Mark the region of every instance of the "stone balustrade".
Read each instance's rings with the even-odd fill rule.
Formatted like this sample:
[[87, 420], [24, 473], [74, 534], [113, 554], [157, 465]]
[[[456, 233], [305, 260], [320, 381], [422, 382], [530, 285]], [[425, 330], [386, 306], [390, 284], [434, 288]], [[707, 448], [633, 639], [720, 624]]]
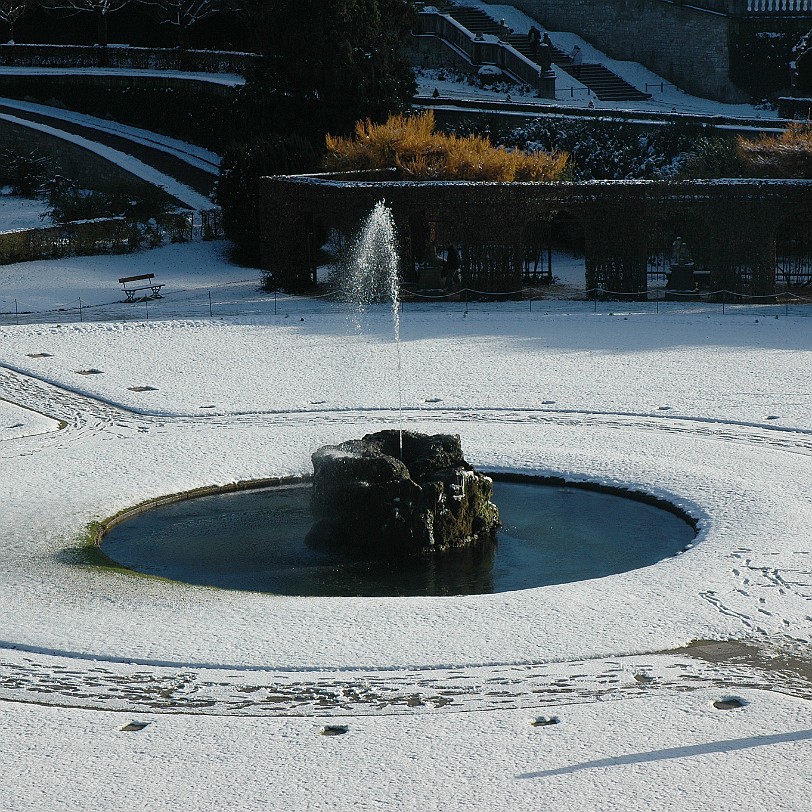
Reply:
[[548, 98], [555, 98], [555, 74], [550, 71], [540, 74], [538, 65], [505, 42], [492, 35], [475, 35], [450, 16], [427, 8], [418, 14], [419, 23], [416, 36], [434, 36], [448, 43], [459, 52], [463, 53], [472, 66], [495, 65], [512, 78], [530, 85], [539, 91], [539, 95]]

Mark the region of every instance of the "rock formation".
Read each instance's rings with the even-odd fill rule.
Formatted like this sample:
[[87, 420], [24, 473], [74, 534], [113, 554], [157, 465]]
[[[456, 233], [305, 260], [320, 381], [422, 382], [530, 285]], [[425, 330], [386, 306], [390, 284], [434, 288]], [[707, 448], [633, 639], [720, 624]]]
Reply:
[[499, 522], [498, 509], [492, 502], [493, 484], [490, 478], [477, 472], [464, 460], [459, 435], [432, 435], [386, 430], [333, 446], [321, 447], [312, 456], [314, 475], [312, 511], [315, 522], [306, 543], [323, 549], [377, 556], [394, 556], [436, 552], [459, 547], [493, 543]]

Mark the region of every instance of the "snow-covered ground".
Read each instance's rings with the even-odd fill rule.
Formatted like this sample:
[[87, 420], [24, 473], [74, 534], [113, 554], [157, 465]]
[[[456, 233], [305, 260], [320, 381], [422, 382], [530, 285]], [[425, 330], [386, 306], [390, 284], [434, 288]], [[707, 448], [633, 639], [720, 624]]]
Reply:
[[[549, 30], [549, 34], [554, 45], [569, 53], [576, 45], [580, 46], [586, 63], [600, 63], [641, 91], [651, 93], [651, 98], [644, 101], [602, 101], [589, 94], [586, 86], [555, 65], [551, 66], [556, 74], [556, 102], [567, 107], [580, 108], [591, 106], [597, 109], [619, 109], [646, 112], [672, 112], [694, 114], [767, 119], [778, 118], [775, 110], [749, 104], [728, 104], [689, 95], [639, 63], [612, 59], [575, 34]], [[418, 76], [418, 95], [430, 96], [436, 87], [443, 97], [504, 101], [505, 93], [476, 88], [456, 81], [438, 80], [436, 71], [423, 71]], [[478, 8], [496, 20], [504, 19], [507, 26], [517, 33], [527, 32], [532, 24], [541, 27], [539, 22], [510, 5], [497, 5], [477, 0], [458, 0], [458, 4]], [[535, 90], [516, 87], [509, 90], [513, 101], [525, 100], [540, 103], [547, 101], [537, 97]]]
[[[0, 267], [0, 703], [3, 810], [106, 810], [124, 804], [160, 809], [638, 810], [807, 810], [812, 789], [812, 569], [809, 539], [812, 534], [812, 355], [807, 308], [739, 307], [568, 302], [405, 303], [401, 312], [402, 388], [398, 388], [391, 316], [383, 305], [359, 320], [335, 300], [264, 295], [258, 270], [230, 265], [223, 243], [189, 243], [126, 256], [77, 258]], [[307, 472], [316, 446], [397, 424], [401, 398], [405, 428], [460, 433], [469, 460], [491, 470], [548, 473], [623, 486], [672, 500], [698, 520], [695, 546], [654, 566], [601, 579], [494, 595], [439, 598], [290, 598], [189, 586], [97, 568], [81, 548], [88, 524], [146, 499], [207, 485]], [[691, 98], [667, 85], [650, 100], [624, 108], [770, 117], [774, 113]], [[165, 284], [163, 299], [125, 304], [117, 278], [143, 273]], [[556, 254], [552, 266], [564, 294], [583, 290], [583, 259]], [[640, 67], [595, 57], [638, 87], [662, 81]], [[561, 101], [587, 106], [584, 86], [559, 71]], [[530, 20], [513, 9], [467, 0], [522, 31]], [[449, 82], [442, 94], [488, 99], [488, 92]], [[558, 46], [591, 48], [570, 34], [550, 32]], [[325, 724], [347, 729], [345, 735], [321, 736]], [[438, 82], [426, 74], [420, 91], [429, 95]], [[124, 155], [109, 158], [137, 170]]]
[[[572, 306], [523, 308], [520, 303], [405, 305], [401, 313], [404, 427], [460, 433], [469, 460], [491, 470], [550, 473], [619, 485], [671, 499], [696, 518], [700, 531], [693, 548], [651, 567], [589, 581], [493, 595], [438, 598], [291, 598], [190, 586], [93, 567], [80, 552], [87, 524], [149, 498], [202, 486], [308, 471], [313, 448], [397, 423], [399, 397], [391, 316], [382, 304], [356, 320], [343, 304], [261, 295], [258, 271], [226, 265], [220, 244], [194, 243], [133, 255], [0, 267], [0, 292], [46, 309], [80, 290], [96, 307], [64, 323], [46, 313], [0, 327], [0, 468], [3, 491], [0, 531], [0, 709], [3, 807], [9, 810], [98, 810], [125, 802], [146, 808], [579, 810], [807, 809], [812, 785], [810, 482], [812, 471], [812, 349], [806, 311], [688, 311]], [[116, 279], [148, 268], [167, 284], [167, 296], [146, 306], [121, 304]], [[327, 724], [347, 727], [346, 735], [318, 735]], [[693, 640], [736, 641], [683, 650]]]
[[196, 81], [235, 87], [245, 84], [245, 78], [237, 74], [147, 69], [83, 67], [75, 68], [60, 67], [56, 68], [42, 67], [10, 66], [0, 66], [0, 75], [52, 76], [69, 75], [103, 75], [115, 77], [137, 77], [150, 76], [156, 78], [167, 78], [185, 81]]
[[208, 198], [181, 182], [130, 155], [92, 140], [43, 124], [12, 115], [0, 114], [0, 119], [7, 122], [70, 142], [111, 162], [140, 179], [165, 190], [183, 205], [195, 210], [207, 210], [213, 207], [212, 201]]
[[4, 190], [0, 190], [0, 233], [41, 227], [50, 224], [47, 219], [42, 219], [47, 207], [47, 203], [41, 199], [33, 199], [16, 197]]

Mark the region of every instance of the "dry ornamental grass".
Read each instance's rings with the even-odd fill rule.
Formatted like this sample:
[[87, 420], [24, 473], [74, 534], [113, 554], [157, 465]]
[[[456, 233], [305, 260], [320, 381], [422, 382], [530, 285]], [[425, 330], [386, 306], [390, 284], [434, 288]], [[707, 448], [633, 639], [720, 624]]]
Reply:
[[778, 136], [765, 136], [753, 141], [739, 136], [737, 146], [739, 156], [750, 174], [762, 177], [785, 178], [812, 178], [812, 122], [797, 122], [789, 125], [787, 129]]
[[414, 116], [400, 115], [390, 116], [384, 124], [375, 124], [369, 120], [357, 122], [353, 138], [327, 136], [325, 168], [332, 171], [364, 170], [397, 167], [405, 179], [424, 180], [467, 180], [504, 182], [523, 181], [549, 182], [561, 179], [566, 171], [569, 157], [565, 152], [522, 152], [494, 146], [485, 138], [474, 135], [459, 137], [453, 134], [435, 132], [433, 110]]

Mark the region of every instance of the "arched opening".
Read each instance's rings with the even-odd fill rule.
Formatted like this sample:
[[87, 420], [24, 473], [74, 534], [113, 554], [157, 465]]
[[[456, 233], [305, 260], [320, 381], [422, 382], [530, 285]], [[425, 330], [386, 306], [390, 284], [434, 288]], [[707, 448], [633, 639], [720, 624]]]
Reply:
[[463, 242], [462, 261], [462, 284], [474, 297], [478, 294], [500, 294], [521, 296], [521, 250], [515, 242], [492, 241], [483, 239]]
[[529, 220], [524, 226], [521, 239], [521, 280], [524, 287], [555, 285], [583, 289], [585, 285], [584, 252], [584, 231], [581, 222], [566, 209], [555, 209]]
[[460, 241], [454, 221], [447, 212], [420, 210], [411, 213], [407, 219], [408, 234], [401, 234], [401, 243], [408, 252], [408, 257], [404, 257], [402, 282], [406, 288], [416, 293], [426, 295], [442, 295], [459, 287], [458, 261], [456, 269], [452, 267], [451, 271], [457, 270], [456, 274], [452, 273], [449, 279], [449, 265], [455, 265], [450, 256], [455, 250], [459, 257]]
[[807, 294], [812, 286], [812, 210], [796, 213], [782, 220], [777, 228], [775, 260], [776, 285], [779, 289], [787, 291], [804, 289]]
[[648, 241], [647, 278], [649, 290], [663, 290], [676, 295], [697, 294], [701, 291], [711, 289], [713, 282], [711, 237], [707, 223], [701, 215], [685, 207], [679, 207], [663, 212], [654, 223]]

